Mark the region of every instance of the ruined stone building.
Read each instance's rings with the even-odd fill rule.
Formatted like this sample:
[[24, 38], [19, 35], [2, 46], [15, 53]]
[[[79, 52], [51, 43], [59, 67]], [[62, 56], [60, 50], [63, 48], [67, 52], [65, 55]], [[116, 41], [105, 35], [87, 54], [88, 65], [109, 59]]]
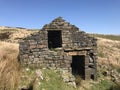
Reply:
[[72, 25], [68, 22], [67, 22], [60, 17], [54, 19], [51, 23], [44, 25], [42, 29], [38, 32], [31, 35], [25, 38], [21, 41], [20, 40], [19, 49], [19, 54], [20, 62], [25, 65], [36, 66], [42, 68], [50, 68], [67, 70], [69, 72], [73, 75], [77, 75], [81, 76], [82, 79], [87, 80], [91, 79], [96, 80], [96, 70], [97, 48], [96, 39], [92, 37], [91, 37], [86, 33], [80, 30], [74, 25]]

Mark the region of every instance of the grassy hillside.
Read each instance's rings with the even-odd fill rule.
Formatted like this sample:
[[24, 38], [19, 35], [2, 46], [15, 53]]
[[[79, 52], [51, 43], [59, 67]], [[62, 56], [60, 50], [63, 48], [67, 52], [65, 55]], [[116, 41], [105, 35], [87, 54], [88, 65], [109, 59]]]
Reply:
[[35, 32], [38, 32], [38, 30], [27, 29], [19, 28], [5, 28], [7, 27], [1, 29], [0, 27], [0, 40], [3, 41], [12, 42], [17, 43], [18, 41], [19, 40]]
[[101, 38], [113, 40], [117, 40], [120, 41], [120, 35], [111, 35], [99, 34], [89, 34], [92, 36]]
[[[20, 66], [20, 62], [19, 64], [17, 57], [19, 52], [18, 46], [19, 47], [18, 43], [17, 43], [19, 39], [31, 34], [31, 33], [38, 32], [36, 31], [21, 29], [6, 29], [0, 29], [0, 35], [7, 32], [10, 32], [10, 34], [8, 38], [6, 39], [0, 40], [0, 90], [16, 90], [21, 87], [26, 88], [30, 87], [31, 85], [34, 89], [35, 90], [120, 90], [120, 87], [118, 86], [112, 81], [110, 76], [105, 76], [104, 77], [103, 72], [108, 72], [109, 67], [110, 69], [115, 70], [120, 74], [120, 36], [112, 35], [110, 38], [110, 35], [103, 35], [95, 34], [91, 36], [95, 36], [98, 40], [97, 42], [98, 44], [98, 81], [92, 82], [94, 81], [85, 81], [77, 80], [80, 82], [80, 86], [76, 88], [63, 82], [61, 76], [60, 77], [61, 73], [60, 71], [49, 70], [47, 69], [35, 69], [27, 66], [23, 67]], [[38, 72], [42, 72], [43, 79], [42, 77], [36, 78], [37, 75], [39, 75]], [[106, 67], [107, 65], [107, 69]]]
[[120, 57], [119, 59], [120, 55], [120, 41], [115, 41], [101, 38], [98, 38], [98, 54], [99, 58], [98, 56], [99, 60], [98, 58], [99, 63], [104, 63], [108, 65], [110, 64], [116, 66], [120, 66]]

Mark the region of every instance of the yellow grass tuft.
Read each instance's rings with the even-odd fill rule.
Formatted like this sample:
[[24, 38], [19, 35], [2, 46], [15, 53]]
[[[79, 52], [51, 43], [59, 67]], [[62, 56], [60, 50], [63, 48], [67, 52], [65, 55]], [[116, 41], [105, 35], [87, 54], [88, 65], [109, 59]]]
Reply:
[[0, 42], [0, 90], [18, 90], [16, 89], [19, 83], [19, 75], [20, 77], [19, 72], [20, 69], [19, 64], [17, 59], [18, 53], [18, 46], [17, 44], [13, 44], [4, 42]]

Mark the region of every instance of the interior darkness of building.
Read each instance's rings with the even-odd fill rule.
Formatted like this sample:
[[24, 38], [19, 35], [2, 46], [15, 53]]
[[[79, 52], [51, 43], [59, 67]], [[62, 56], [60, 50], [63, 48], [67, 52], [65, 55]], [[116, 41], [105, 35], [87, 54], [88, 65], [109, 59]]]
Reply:
[[72, 56], [72, 65], [71, 63], [72, 70], [72, 74], [76, 76], [77, 75], [78, 75], [83, 79], [85, 79], [85, 68], [84, 70], [85, 62], [85, 56], [83, 55], [75, 55], [77, 56]]
[[62, 47], [62, 42], [61, 31], [48, 31], [48, 47], [49, 49], [54, 48]]

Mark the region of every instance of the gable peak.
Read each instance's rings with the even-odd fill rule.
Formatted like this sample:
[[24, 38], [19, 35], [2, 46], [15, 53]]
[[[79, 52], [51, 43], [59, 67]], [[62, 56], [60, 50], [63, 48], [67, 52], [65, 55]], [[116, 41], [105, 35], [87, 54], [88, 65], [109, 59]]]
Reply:
[[65, 22], [65, 20], [60, 16], [56, 18], [51, 22]]

